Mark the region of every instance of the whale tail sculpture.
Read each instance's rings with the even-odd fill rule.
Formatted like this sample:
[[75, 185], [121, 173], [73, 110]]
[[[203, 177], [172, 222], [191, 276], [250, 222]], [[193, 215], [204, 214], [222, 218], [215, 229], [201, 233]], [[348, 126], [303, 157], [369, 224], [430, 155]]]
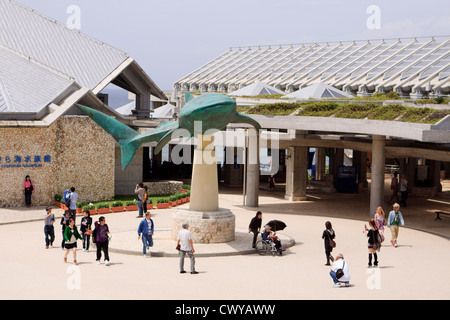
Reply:
[[158, 141], [168, 135], [170, 140], [170, 133], [178, 128], [178, 122], [163, 121], [157, 128], [141, 134], [135, 130], [115, 119], [101, 112], [85, 106], [77, 104], [76, 106], [82, 110], [86, 114], [90, 117], [114, 138], [119, 144], [121, 151], [121, 160], [122, 170], [126, 169], [133, 159], [138, 151], [142, 143], [149, 142]]
[[88, 107], [77, 104], [75, 105], [90, 117], [117, 141], [121, 150], [121, 160], [122, 170], [126, 169], [133, 159], [143, 143], [152, 142], [157, 142], [154, 152], [159, 153], [166, 144], [171, 140], [173, 132], [180, 128], [187, 130], [191, 137], [195, 132], [194, 122], [198, 121], [202, 122], [202, 134], [209, 129], [215, 128], [219, 130], [223, 129], [230, 123], [246, 123], [252, 125], [257, 129], [261, 128], [258, 122], [251, 118], [236, 111], [236, 104], [234, 100], [226, 95], [210, 93], [199, 96], [194, 98], [190, 93], [185, 94], [186, 105], [182, 108], [177, 121], [164, 121], [157, 127], [144, 133], [140, 133], [117, 120], [103, 113]]

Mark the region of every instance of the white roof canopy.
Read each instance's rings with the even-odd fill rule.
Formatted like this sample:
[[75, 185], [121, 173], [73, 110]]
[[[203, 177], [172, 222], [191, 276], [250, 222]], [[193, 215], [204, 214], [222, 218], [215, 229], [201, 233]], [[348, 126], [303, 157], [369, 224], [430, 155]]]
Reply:
[[229, 93], [230, 96], [255, 96], [267, 94], [283, 94], [285, 93], [281, 90], [277, 89], [263, 82], [259, 81], [238, 90]]
[[283, 98], [309, 99], [331, 99], [348, 98], [352, 98], [353, 96], [343, 91], [337, 89], [329, 85], [319, 82], [307, 87], [291, 93], [282, 97]]

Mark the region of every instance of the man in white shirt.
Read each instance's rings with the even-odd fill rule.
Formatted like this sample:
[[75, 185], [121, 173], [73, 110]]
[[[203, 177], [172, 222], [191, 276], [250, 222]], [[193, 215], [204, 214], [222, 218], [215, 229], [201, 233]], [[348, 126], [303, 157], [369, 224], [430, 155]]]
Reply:
[[[341, 253], [336, 256], [334, 261], [331, 267], [330, 275], [332, 278], [334, 283], [333, 287], [349, 286], [349, 282], [351, 278], [348, 267], [348, 263], [345, 261], [342, 253]], [[336, 273], [338, 269], [342, 269], [344, 273], [343, 276], [338, 279], [336, 275]]]
[[191, 232], [188, 229], [189, 225], [185, 221], [182, 225], [182, 230], [179, 231], [177, 245], [181, 246], [180, 247], [180, 273], [187, 273], [184, 269], [184, 260], [185, 254], [188, 254], [190, 258], [191, 270], [191, 274], [199, 274], [195, 270], [195, 259], [194, 254], [195, 252], [193, 244]]

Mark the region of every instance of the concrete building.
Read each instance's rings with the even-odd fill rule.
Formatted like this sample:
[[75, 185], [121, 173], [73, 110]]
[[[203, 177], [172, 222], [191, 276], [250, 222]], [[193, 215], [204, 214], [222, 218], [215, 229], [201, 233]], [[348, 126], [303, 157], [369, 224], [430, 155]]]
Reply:
[[[73, 105], [78, 103], [100, 110], [132, 126], [143, 119], [150, 119], [150, 95], [167, 100], [165, 95], [142, 69], [136, 61], [123, 51], [66, 26], [14, 1], [0, 0], [1, 27], [0, 32], [0, 150], [0, 206], [19, 206], [24, 204], [23, 181], [26, 175], [30, 175], [35, 187], [32, 199], [32, 205], [47, 205], [53, 202], [53, 196], [72, 186], [76, 187], [81, 202], [86, 202], [112, 198], [116, 192], [115, 187], [132, 175], [115, 170], [116, 154], [114, 140]], [[105, 104], [101, 92], [110, 82], [134, 94], [136, 99], [132, 116], [126, 117], [119, 114]], [[159, 122], [150, 120], [150, 125], [156, 126]], [[143, 179], [141, 173], [137, 180]]]

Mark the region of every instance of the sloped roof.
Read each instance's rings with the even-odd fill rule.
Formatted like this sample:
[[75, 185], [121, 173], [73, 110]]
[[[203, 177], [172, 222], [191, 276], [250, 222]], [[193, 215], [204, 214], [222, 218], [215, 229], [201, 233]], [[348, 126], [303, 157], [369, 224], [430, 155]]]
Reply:
[[73, 77], [77, 83], [92, 90], [117, 67], [129, 57], [126, 53], [75, 30], [70, 29], [64, 25], [14, 1], [6, 0], [0, 0], [0, 43], [16, 50], [21, 53]]
[[307, 87], [291, 93], [282, 97], [283, 98], [309, 99], [326, 99], [353, 98], [352, 95], [326, 84], [318, 82]]
[[173, 83], [175, 90], [193, 90], [189, 88], [203, 88], [202, 91], [215, 91], [218, 87], [221, 92], [260, 81], [290, 92], [317, 82], [322, 82], [345, 90], [349, 89], [354, 92], [371, 92], [396, 90], [402, 90], [406, 92], [420, 90], [425, 91], [428, 84], [434, 91], [448, 94], [450, 90], [450, 36], [435, 37], [357, 41], [341, 41], [335, 42], [261, 46], [232, 48]]
[[257, 81], [257, 82], [230, 93], [228, 94], [231, 96], [256, 96], [260, 95], [281, 94], [286, 93], [282, 91], [266, 84], [266, 83], [259, 81]]
[[22, 112], [37, 113], [49, 103], [59, 96], [63, 92], [71, 88], [75, 91], [79, 88], [70, 77], [26, 57], [18, 53], [0, 45], [0, 112]]

